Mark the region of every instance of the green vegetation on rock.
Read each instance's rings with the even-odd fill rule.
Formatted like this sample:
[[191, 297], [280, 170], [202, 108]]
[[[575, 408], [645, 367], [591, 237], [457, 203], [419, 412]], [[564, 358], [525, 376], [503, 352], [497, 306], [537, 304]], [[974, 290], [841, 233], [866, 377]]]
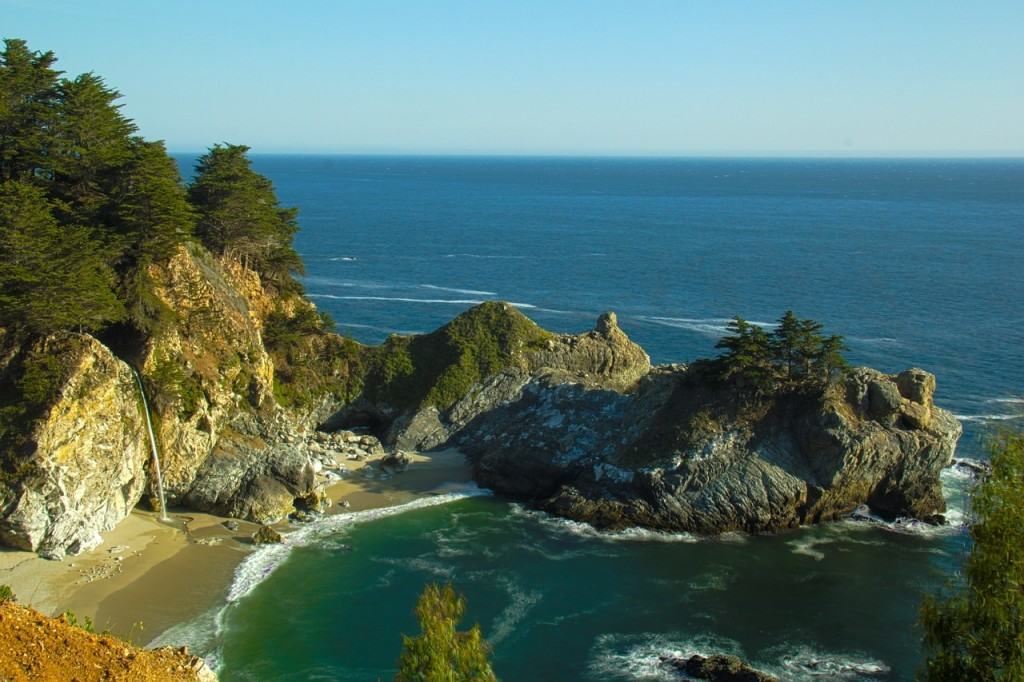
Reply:
[[963, 583], [943, 599], [928, 597], [921, 610], [926, 661], [919, 678], [930, 682], [1017, 680], [1024, 679], [1024, 433], [1002, 434], [992, 445], [991, 470], [983, 477], [972, 494], [971, 509], [973, 519], [970, 531], [973, 546], [963, 568]]
[[433, 333], [414, 337], [393, 336], [380, 346], [369, 351], [366, 393], [371, 400], [404, 409], [431, 405], [443, 409], [448, 408], [465, 395], [473, 384], [506, 368], [521, 365], [524, 353], [540, 348], [551, 335], [510, 305], [498, 302], [486, 302], [467, 311]]
[[466, 609], [466, 600], [449, 584], [442, 586], [432, 584], [427, 586], [418, 601], [415, 610], [422, 633], [417, 636], [402, 636], [403, 648], [398, 664], [399, 670], [395, 677], [396, 682], [489, 682], [497, 679], [488, 661], [490, 647], [483, 638], [478, 624], [465, 631], [455, 630]]
[[310, 305], [299, 303], [291, 316], [279, 307], [268, 315], [264, 324], [263, 341], [275, 365], [273, 392], [278, 403], [287, 407], [311, 407], [317, 401], [328, 395], [344, 403], [352, 401], [363, 389], [365, 347], [351, 339], [328, 333], [333, 327], [333, 321]]

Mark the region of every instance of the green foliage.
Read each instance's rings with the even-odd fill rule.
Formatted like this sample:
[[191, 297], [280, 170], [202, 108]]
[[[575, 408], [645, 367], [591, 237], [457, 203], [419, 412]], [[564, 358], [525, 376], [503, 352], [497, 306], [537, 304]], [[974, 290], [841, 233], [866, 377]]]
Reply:
[[413, 408], [431, 404], [441, 409], [448, 408], [465, 395], [472, 385], [491, 375], [516, 364], [523, 352], [539, 348], [552, 336], [509, 305], [496, 302], [486, 302], [460, 315], [439, 330], [430, 334], [412, 337], [392, 336], [383, 344], [370, 352], [367, 382], [369, 398], [401, 408]]
[[16, 601], [16, 597], [13, 591], [9, 585], [4, 584], [0, 584], [0, 603], [8, 603]]
[[189, 199], [198, 211], [197, 235], [210, 250], [236, 257], [260, 273], [264, 281], [284, 290], [297, 291], [297, 285], [291, 277], [292, 273], [302, 274], [303, 269], [301, 260], [291, 244], [297, 228], [297, 209], [280, 207], [271, 181], [252, 170], [247, 154], [249, 148], [241, 145], [215, 145], [197, 161], [195, 178], [188, 190]]
[[193, 415], [205, 399], [205, 394], [198, 379], [173, 358], [165, 357], [156, 362], [152, 371], [146, 377], [154, 404], [158, 407], [158, 413], [162, 413], [172, 405], [177, 405], [179, 414], [183, 419], [187, 419]]
[[0, 325], [30, 333], [48, 333], [62, 329], [76, 328], [94, 330], [124, 315], [123, 307], [112, 291], [113, 273], [102, 259], [99, 247], [89, 230], [75, 225], [59, 225], [52, 213], [52, 205], [40, 188], [21, 181], [10, 181], [0, 186]]
[[458, 594], [449, 583], [443, 587], [432, 584], [427, 586], [418, 601], [415, 610], [421, 629], [421, 634], [414, 637], [402, 635], [403, 648], [398, 664], [399, 670], [395, 678], [396, 682], [484, 682], [497, 680], [488, 660], [490, 648], [483, 638], [478, 624], [466, 631], [457, 631], [456, 627], [465, 613], [466, 599]]
[[135, 125], [120, 113], [120, 106], [114, 103], [122, 96], [115, 90], [108, 88], [100, 77], [88, 72], [70, 80], [62, 80], [58, 88], [56, 125], [52, 137], [52, 171], [51, 194], [61, 206], [62, 221], [88, 225], [103, 224], [111, 203], [111, 188], [118, 179], [119, 172], [132, 156], [132, 136], [136, 131]]
[[291, 318], [279, 309], [269, 315], [264, 327], [264, 342], [274, 362], [275, 370], [273, 390], [278, 403], [287, 407], [308, 407], [329, 393], [345, 403], [352, 400], [363, 390], [365, 348], [351, 339], [325, 333], [334, 322], [327, 320], [312, 307], [299, 306]]
[[279, 307], [270, 313], [264, 323], [263, 338], [266, 348], [275, 350], [283, 349], [298, 342], [304, 336], [322, 331], [324, 327], [324, 318], [311, 306], [302, 305], [297, 307], [291, 316]]
[[54, 141], [52, 131], [57, 127], [58, 81], [61, 72], [52, 68], [57, 59], [52, 52], [32, 52], [24, 40], [6, 39], [0, 57], [0, 182], [18, 179], [31, 180], [51, 178]]
[[78, 627], [89, 633], [95, 634], [95, 630], [93, 622], [90, 617], [86, 616], [79, 623], [77, 616], [72, 611], [68, 610], [61, 615], [68, 624], [74, 627]]
[[727, 351], [716, 359], [719, 378], [736, 381], [741, 387], [752, 389], [756, 394], [770, 390], [819, 388], [827, 384], [835, 370], [844, 369], [847, 365], [840, 352], [846, 348], [842, 336], [822, 336], [822, 324], [809, 319], [801, 320], [791, 311], [786, 311], [771, 334], [737, 316], [727, 326], [729, 334], [721, 339], [715, 346]]
[[62, 80], [52, 53], [31, 52], [24, 41], [9, 38], [0, 57], [0, 179], [4, 188], [0, 234], [0, 322], [28, 335], [77, 328], [96, 331], [127, 318], [142, 332], [153, 333], [170, 320], [165, 308], [155, 295], [146, 268], [167, 256], [193, 232], [194, 218], [175, 164], [160, 143], [147, 142], [138, 137], [135, 124], [121, 113], [120, 94], [92, 72]]
[[971, 506], [973, 521], [970, 532], [974, 544], [963, 570], [963, 584], [943, 599], [929, 597], [924, 602], [921, 612], [926, 661], [919, 678], [931, 682], [968, 680], [987, 681], [1024, 679], [1024, 433], [1002, 434], [992, 445], [991, 471], [984, 476], [974, 491]]

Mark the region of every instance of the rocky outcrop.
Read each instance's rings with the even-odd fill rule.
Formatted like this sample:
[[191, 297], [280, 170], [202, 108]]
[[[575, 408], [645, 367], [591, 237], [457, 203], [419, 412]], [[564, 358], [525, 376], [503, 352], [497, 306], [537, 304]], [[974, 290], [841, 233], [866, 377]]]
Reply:
[[705, 368], [676, 365], [655, 368], [617, 326], [614, 316], [604, 315], [594, 331], [575, 337], [561, 337], [526, 355], [523, 364], [501, 370], [475, 384], [447, 410], [430, 406], [395, 417], [386, 438], [404, 448], [457, 445], [470, 455], [478, 483], [551, 512], [604, 527], [638, 526], [703, 533], [774, 530], [838, 518], [865, 504], [882, 516], [935, 520], [945, 509], [938, 472], [950, 464], [961, 427], [951, 414], [933, 405], [934, 376], [917, 368], [891, 376], [866, 368], [855, 369], [824, 391], [789, 390], [753, 401], [710, 377]]
[[18, 448], [12, 453], [14, 461], [7, 461], [7, 479], [1, 487], [0, 538], [4, 544], [58, 558], [99, 545], [102, 531], [110, 530], [133, 509], [147, 488], [149, 453], [144, 417], [134, 378], [129, 367], [95, 339], [84, 334], [62, 333], [45, 338], [23, 350], [18, 360], [23, 377], [50, 373], [36, 381], [53, 382], [53, 391]]
[[[416, 409], [403, 410], [384, 401], [358, 401], [343, 412], [340, 418], [345, 422], [345, 413], [391, 424], [384, 434], [385, 441], [401, 449], [416, 450], [430, 449], [450, 441], [476, 419], [520, 398], [526, 386], [532, 382], [543, 381], [550, 385], [573, 385], [583, 389], [619, 394], [630, 390], [652, 370], [648, 355], [619, 328], [614, 313], [605, 313], [598, 320], [594, 330], [578, 335], [551, 335], [534, 345], [518, 344], [519, 350], [510, 357], [505, 367], [499, 367], [469, 386], [447, 407], [425, 404]], [[522, 318], [522, 314], [509, 305], [498, 313], [513, 319]]]
[[216, 446], [223, 431], [239, 420], [255, 415], [272, 416], [277, 409], [273, 399], [273, 364], [261, 341], [263, 315], [272, 305], [256, 274], [229, 262], [220, 262], [204, 251], [182, 247], [165, 263], [150, 268], [156, 294], [176, 321], [147, 344], [139, 364], [159, 417], [157, 428], [163, 451], [163, 479], [169, 504], [178, 504], [188, 497], [198, 474]]

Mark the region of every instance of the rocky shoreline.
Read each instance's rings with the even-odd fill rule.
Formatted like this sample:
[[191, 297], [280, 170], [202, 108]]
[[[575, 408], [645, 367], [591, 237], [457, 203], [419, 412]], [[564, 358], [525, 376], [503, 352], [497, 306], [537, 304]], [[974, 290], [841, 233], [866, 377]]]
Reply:
[[162, 302], [175, 312], [176, 325], [136, 346], [64, 331], [0, 353], [0, 380], [16, 387], [37, 366], [52, 367], [50, 396], [21, 435], [19, 451], [0, 484], [0, 542], [56, 559], [90, 549], [140, 502], [157, 500], [142, 400], [131, 369], [138, 366], [151, 406], [167, 504], [265, 524], [324, 510], [326, 485], [347, 456], [390, 454], [390, 469], [403, 468], [401, 451], [456, 447], [467, 453], [477, 483], [551, 513], [606, 528], [633, 526], [711, 534], [732, 531], [760, 532], [837, 519], [866, 504], [877, 515], [938, 521], [944, 510], [939, 471], [950, 464], [961, 427], [950, 413], [934, 405], [935, 377], [915, 368], [891, 376], [863, 367], [835, 377], [819, 390], [786, 390], [752, 399], [708, 374], [706, 364], [652, 366], [649, 357], [618, 325], [614, 312], [602, 315], [591, 332], [557, 335], [543, 330], [509, 304], [490, 302], [474, 307], [430, 335], [391, 338], [380, 347], [365, 347], [299, 320], [319, 319], [308, 300], [265, 289], [256, 273], [194, 247], [180, 247], [173, 257], [150, 272]]

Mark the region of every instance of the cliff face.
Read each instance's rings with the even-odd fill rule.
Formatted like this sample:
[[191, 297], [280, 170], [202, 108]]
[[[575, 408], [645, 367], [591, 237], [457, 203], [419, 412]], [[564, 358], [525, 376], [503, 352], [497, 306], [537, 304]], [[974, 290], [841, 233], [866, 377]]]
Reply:
[[[265, 522], [275, 521], [294, 511], [295, 500], [316, 500], [322, 485], [315, 460], [291, 442], [309, 428], [309, 415], [281, 408], [273, 398], [274, 364], [262, 341], [263, 323], [270, 310], [310, 305], [297, 296], [278, 301], [264, 290], [256, 274], [230, 262], [217, 260], [199, 247], [181, 248], [164, 264], [149, 270], [157, 296], [171, 312], [173, 323], [127, 356], [140, 370], [150, 401], [168, 503]], [[7, 544], [58, 558], [99, 544], [101, 531], [112, 529], [142, 499], [155, 497], [150, 450], [139, 391], [129, 365], [93, 336], [66, 333], [43, 338], [27, 348], [4, 350], [0, 374], [15, 393], [37, 384], [38, 403], [16, 421], [19, 434], [6, 440], [5, 470], [0, 491], [0, 540]]]
[[[0, 517], [0, 538], [6, 544], [57, 558], [100, 544], [100, 532], [113, 528], [137, 504], [147, 484], [149, 448], [139, 394], [131, 370], [98, 341], [88, 335], [65, 333], [42, 339], [10, 360], [22, 364], [27, 375], [43, 374], [39, 381], [51, 380], [54, 385], [47, 405], [27, 436], [1, 488], [3, 513]], [[56, 358], [60, 364], [46, 363]]]

